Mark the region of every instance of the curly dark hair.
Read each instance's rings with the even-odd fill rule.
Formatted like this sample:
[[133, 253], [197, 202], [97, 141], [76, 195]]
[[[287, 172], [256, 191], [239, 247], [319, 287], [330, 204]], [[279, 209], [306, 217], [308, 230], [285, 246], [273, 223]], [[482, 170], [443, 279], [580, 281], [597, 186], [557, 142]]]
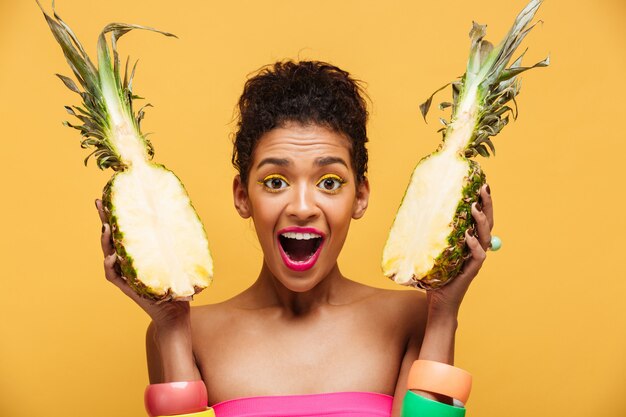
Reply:
[[303, 125], [315, 124], [329, 128], [348, 137], [351, 142], [351, 161], [358, 182], [364, 180], [367, 170], [368, 153], [365, 145], [368, 140], [366, 129], [368, 113], [364, 97], [368, 97], [361, 85], [361, 81], [352, 78], [349, 73], [328, 63], [317, 61], [285, 61], [272, 64], [261, 68], [253, 77], [248, 79], [238, 103], [238, 125], [233, 141], [232, 163], [239, 173], [244, 184], [248, 184], [248, 176], [255, 146], [263, 134], [275, 128], [283, 127], [290, 122], [296, 122]]

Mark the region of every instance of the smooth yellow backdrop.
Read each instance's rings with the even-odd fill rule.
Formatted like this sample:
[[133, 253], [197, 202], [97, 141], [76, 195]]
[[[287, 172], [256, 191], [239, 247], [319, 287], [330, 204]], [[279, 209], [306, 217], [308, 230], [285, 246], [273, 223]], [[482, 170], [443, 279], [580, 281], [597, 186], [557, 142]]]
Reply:
[[[523, 74], [519, 119], [494, 140], [499, 155], [483, 162], [497, 210], [495, 232], [504, 240], [502, 251], [492, 254], [464, 300], [457, 340], [457, 364], [473, 372], [475, 384], [468, 407], [470, 416], [490, 417], [553, 416], [626, 416], [626, 276], [623, 265], [626, 137], [623, 126], [626, 56], [626, 3], [622, 0], [576, 1], [548, 0], [537, 15], [546, 22], [526, 38], [528, 65], [550, 53], [552, 66]], [[179, 35], [177, 40], [150, 33], [129, 33], [120, 42], [121, 54], [140, 58], [134, 90], [156, 106], [148, 110], [143, 130], [152, 131], [157, 160], [182, 178], [207, 229], [216, 264], [215, 284], [196, 297], [195, 305], [226, 299], [252, 283], [262, 257], [251, 223], [240, 219], [232, 207], [230, 155], [233, 109], [248, 74], [265, 64], [288, 57], [331, 61], [365, 82], [373, 103], [369, 131], [371, 203], [365, 218], [354, 223], [339, 263], [347, 276], [374, 286], [397, 288], [383, 277], [378, 263], [386, 235], [415, 162], [438, 146], [437, 110], [426, 125], [418, 114], [418, 104], [434, 90], [464, 72], [471, 20], [488, 24], [488, 39], [498, 42], [527, 1], [289, 1], [111, 0], [95, 2], [59, 0], [56, 8], [93, 54], [99, 29], [113, 21], [150, 25]], [[79, 133], [60, 125], [69, 118], [62, 106], [79, 101], [53, 74], [71, 74], [34, 0], [1, 0], [0, 5], [0, 273], [3, 295], [0, 304], [0, 417], [144, 416], [142, 394], [147, 381], [143, 343], [148, 317], [103, 279], [99, 244], [100, 224], [93, 204], [111, 173], [81, 165], [87, 152], [79, 147]]]

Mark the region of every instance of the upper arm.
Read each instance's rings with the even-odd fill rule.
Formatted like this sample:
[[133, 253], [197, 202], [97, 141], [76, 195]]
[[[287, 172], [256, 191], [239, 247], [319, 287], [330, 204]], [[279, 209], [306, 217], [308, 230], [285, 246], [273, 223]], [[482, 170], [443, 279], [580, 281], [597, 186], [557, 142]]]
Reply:
[[154, 324], [152, 321], [148, 327], [146, 333], [146, 350], [147, 364], [150, 384], [161, 383], [163, 379], [160, 354], [157, 347], [154, 339], [155, 335], [155, 329]]
[[410, 320], [406, 323], [407, 341], [404, 355], [401, 364], [395, 389], [392, 413], [393, 417], [400, 416], [402, 406], [402, 402], [407, 390], [407, 383], [409, 372], [414, 361], [418, 359], [423, 339], [426, 323], [427, 316], [426, 301], [425, 295], [421, 291], [420, 293], [411, 295], [401, 309], [405, 321], [409, 316]]

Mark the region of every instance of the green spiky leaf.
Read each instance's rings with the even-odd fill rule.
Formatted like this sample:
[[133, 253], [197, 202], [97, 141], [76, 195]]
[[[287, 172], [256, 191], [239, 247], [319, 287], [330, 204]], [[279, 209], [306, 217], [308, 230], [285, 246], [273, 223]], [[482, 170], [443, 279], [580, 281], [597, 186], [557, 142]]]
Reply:
[[[148, 105], [142, 107], [136, 114], [133, 110], [133, 100], [142, 98], [132, 92], [132, 84], [137, 62], [133, 66], [129, 76], [127, 59], [123, 77], [121, 76], [117, 42], [121, 36], [134, 29], [148, 30], [170, 37], [177, 36], [150, 27], [123, 23], [113, 23], [106, 26], [101, 33], [98, 40], [98, 68], [94, 65], [80, 42], [74, 33], [55, 11], [53, 2], [53, 16], [48, 15], [38, 1], [37, 2], [55, 38], [59, 44], [79, 85], [70, 78], [56, 73], [67, 88], [81, 96], [83, 103], [82, 107], [74, 107], [78, 113], [65, 106], [68, 113], [80, 120], [83, 124], [75, 125], [65, 122], [66, 126], [79, 130], [83, 138], [80, 145], [84, 148], [95, 147], [95, 150], [88, 155], [85, 162], [92, 156], [96, 157], [98, 167], [102, 169], [111, 168], [117, 171], [125, 169], [125, 165], [111, 140], [112, 131], [115, 123], [114, 116], [120, 114], [131, 123], [136, 134], [144, 143], [148, 157], [154, 156], [153, 146], [140, 129], [140, 123], [145, 115], [144, 110]], [[111, 42], [112, 59], [106, 37], [111, 32]]]
[[[444, 140], [455, 132], [459, 111], [466, 112], [470, 109], [474, 109], [473, 133], [471, 137], [464, 138], [463, 145], [468, 147], [479, 146], [473, 151], [463, 153], [473, 156], [477, 155], [488, 156], [489, 152], [482, 143], [486, 143], [493, 154], [496, 150], [491, 141], [485, 142], [489, 137], [497, 135], [509, 122], [508, 113], [512, 114], [515, 120], [518, 115], [516, 97], [520, 90], [519, 75], [530, 69], [549, 66], [549, 56], [531, 66], [521, 66], [526, 50], [507, 67], [515, 51], [527, 35], [539, 22], [529, 25], [543, 0], [531, 0], [525, 8], [520, 12], [511, 28], [503, 40], [495, 47], [483, 38], [486, 36], [486, 26], [473, 22], [469, 35], [471, 40], [470, 51], [465, 74], [456, 81], [438, 89], [419, 107], [425, 119], [435, 94], [452, 84], [452, 102], [445, 102], [440, 105], [440, 110], [451, 106], [452, 114], [444, 135]], [[510, 101], [514, 107], [509, 106]]]

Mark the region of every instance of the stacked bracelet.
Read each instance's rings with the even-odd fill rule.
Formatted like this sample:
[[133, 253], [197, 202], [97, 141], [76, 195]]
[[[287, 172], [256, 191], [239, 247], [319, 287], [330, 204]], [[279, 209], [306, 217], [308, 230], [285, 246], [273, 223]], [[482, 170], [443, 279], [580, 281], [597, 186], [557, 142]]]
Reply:
[[425, 360], [416, 360], [413, 364], [409, 373], [407, 390], [419, 390], [448, 396], [459, 401], [465, 405], [467, 401], [471, 390], [472, 379], [471, 374], [459, 368], [440, 362]]
[[[207, 417], [212, 414], [212, 409], [207, 410], [207, 406], [208, 400], [206, 387], [203, 381], [175, 382], [152, 384], [146, 388], [144, 397], [146, 410], [150, 417], [163, 416], [182, 415], [203, 412], [197, 416]], [[204, 414], [208, 412], [211, 414]]]
[[453, 406], [426, 398], [408, 390], [403, 401], [401, 415], [401, 417], [426, 417], [430, 416], [437, 417], [465, 417], [465, 408]]

